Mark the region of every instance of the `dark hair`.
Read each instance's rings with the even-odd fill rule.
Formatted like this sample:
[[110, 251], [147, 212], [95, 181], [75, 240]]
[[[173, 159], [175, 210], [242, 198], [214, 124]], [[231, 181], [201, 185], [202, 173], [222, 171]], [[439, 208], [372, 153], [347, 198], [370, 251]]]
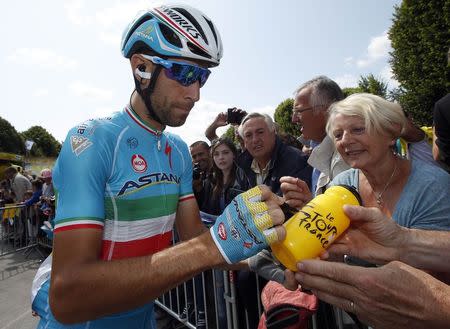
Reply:
[[11, 166], [5, 169], [5, 174], [13, 174], [18, 173], [18, 171], [15, 167]]
[[[223, 191], [230, 187], [234, 182], [236, 178], [236, 171], [237, 167], [235, 162], [233, 162], [233, 166], [231, 170], [230, 175], [227, 182], [223, 183], [223, 172], [217, 166], [213, 160], [212, 172], [213, 174], [213, 190], [212, 199], [218, 199]], [[222, 137], [215, 140], [212, 145], [210, 149], [211, 158], [213, 158], [213, 154], [217, 147], [221, 145], [226, 145], [232, 152], [236, 159], [237, 155], [237, 149], [233, 142], [228, 138]]]
[[36, 187], [37, 190], [41, 190], [43, 185], [43, 183], [40, 179], [36, 179], [31, 182], [32, 186]]
[[201, 145], [202, 146], [207, 149], [209, 150], [210, 147], [207, 142], [203, 141], [197, 141], [193, 143], [190, 146], [190, 148], [196, 147]]

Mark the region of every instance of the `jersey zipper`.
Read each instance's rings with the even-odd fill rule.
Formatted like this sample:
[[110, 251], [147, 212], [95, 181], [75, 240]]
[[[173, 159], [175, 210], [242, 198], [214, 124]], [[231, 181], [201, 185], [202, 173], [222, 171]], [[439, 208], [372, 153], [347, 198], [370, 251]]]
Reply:
[[161, 141], [162, 131], [158, 131], [157, 129], [156, 133], [157, 143], [157, 147], [158, 151], [161, 151], [162, 147], [161, 146]]

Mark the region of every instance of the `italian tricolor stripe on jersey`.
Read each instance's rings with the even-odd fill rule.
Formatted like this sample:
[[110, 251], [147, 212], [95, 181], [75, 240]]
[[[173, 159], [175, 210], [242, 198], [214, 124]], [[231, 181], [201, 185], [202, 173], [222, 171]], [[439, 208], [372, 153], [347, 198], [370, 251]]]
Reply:
[[158, 130], [152, 127], [147, 123], [140, 119], [140, 118], [131, 108], [127, 107], [125, 109], [126, 112], [132, 119], [134, 121], [141, 127], [154, 135], [158, 136], [161, 135], [162, 131], [158, 131]]
[[117, 221], [109, 219], [105, 220], [104, 234], [103, 236], [104, 240], [108, 240], [112, 241], [121, 242], [144, 239], [171, 231], [175, 220], [175, 213], [173, 213], [168, 216], [164, 216], [156, 218], [150, 218], [141, 220], [127, 221]]
[[74, 229], [86, 228], [103, 229], [104, 224], [102, 220], [103, 219], [96, 218], [88, 219], [74, 218], [70, 218], [68, 219], [62, 220], [58, 222], [55, 226], [54, 231], [56, 233], [62, 231], [64, 231]]
[[101, 259], [106, 260], [110, 260], [119, 259], [142, 256], [153, 254], [161, 250], [166, 248], [170, 245], [172, 238], [172, 231], [170, 231], [159, 235], [143, 239], [131, 241], [123, 242], [115, 242], [107, 240], [103, 240], [102, 248]]
[[195, 198], [194, 194], [190, 193], [192, 194], [183, 195], [185, 196], [180, 196], [179, 201], [180, 202], [187, 201], [185, 200], [193, 199]]
[[102, 259], [108, 260], [140, 256], [154, 253], [169, 246], [171, 241], [173, 224], [175, 219], [175, 213], [168, 216], [164, 216], [157, 218], [151, 218], [142, 220], [128, 221], [117, 221], [106, 219], [105, 226], [103, 237], [102, 254]]
[[168, 195], [151, 196], [137, 199], [111, 198], [105, 198], [105, 218], [113, 218], [119, 221], [131, 221], [149, 218], [153, 218], [170, 215], [175, 212], [180, 198], [178, 194], [166, 194]]

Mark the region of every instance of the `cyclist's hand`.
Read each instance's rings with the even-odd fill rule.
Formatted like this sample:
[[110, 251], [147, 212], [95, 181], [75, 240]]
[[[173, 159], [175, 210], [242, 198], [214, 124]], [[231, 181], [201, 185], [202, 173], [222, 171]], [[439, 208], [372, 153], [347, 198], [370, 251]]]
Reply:
[[272, 193], [267, 186], [262, 185], [253, 188], [235, 197], [220, 216], [216, 220], [215, 224], [210, 230], [211, 234], [216, 245], [227, 263], [231, 264], [247, 258], [254, 255], [274, 242], [284, 239], [285, 235], [285, 229], [281, 225], [284, 221], [284, 215], [279, 206], [284, 202], [281, 198]]

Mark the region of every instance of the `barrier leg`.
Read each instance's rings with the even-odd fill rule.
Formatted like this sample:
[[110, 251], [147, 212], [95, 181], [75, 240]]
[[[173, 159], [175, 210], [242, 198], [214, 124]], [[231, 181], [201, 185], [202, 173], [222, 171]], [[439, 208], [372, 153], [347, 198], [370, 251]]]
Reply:
[[236, 300], [236, 288], [235, 281], [236, 277], [234, 272], [233, 271], [229, 271], [230, 279], [230, 294], [232, 302], [231, 306], [232, 314], [232, 321], [229, 322], [233, 324], [232, 328], [237, 329], [239, 329], [239, 325], [237, 309]]

